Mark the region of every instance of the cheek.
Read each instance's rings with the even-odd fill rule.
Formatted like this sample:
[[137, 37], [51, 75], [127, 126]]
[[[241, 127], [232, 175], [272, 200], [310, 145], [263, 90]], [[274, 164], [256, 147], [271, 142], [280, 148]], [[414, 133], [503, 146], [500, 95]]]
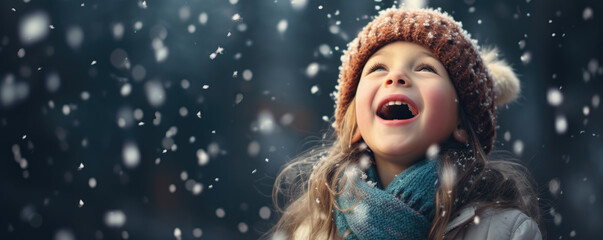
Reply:
[[362, 133], [363, 129], [365, 129], [369, 124], [372, 114], [372, 101], [374, 96], [374, 92], [371, 87], [370, 84], [366, 84], [361, 81], [358, 86], [355, 98], [356, 104], [356, 117], [358, 126]]
[[436, 133], [440, 132], [443, 134], [448, 135], [456, 126], [458, 119], [458, 109], [455, 92], [451, 85], [437, 85], [424, 88], [423, 95], [425, 107], [428, 111], [428, 117], [426, 118], [428, 126], [433, 127]]

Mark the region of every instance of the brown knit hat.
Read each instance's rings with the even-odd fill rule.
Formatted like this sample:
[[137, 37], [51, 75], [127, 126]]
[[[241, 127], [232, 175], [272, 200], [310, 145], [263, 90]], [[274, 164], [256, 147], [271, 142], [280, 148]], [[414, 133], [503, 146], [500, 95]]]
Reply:
[[374, 20], [367, 24], [353, 41], [348, 44], [348, 49], [343, 53], [338, 82], [334, 95], [336, 99], [335, 121], [334, 125], [336, 132], [340, 135], [342, 126], [341, 122], [355, 94], [363, 67], [373, 53], [388, 43], [399, 41], [412, 42], [423, 46], [432, 51], [434, 55], [446, 68], [459, 98], [459, 103], [464, 110], [467, 119], [474, 129], [485, 152], [489, 153], [492, 148], [495, 135], [496, 117], [495, 104], [500, 105], [513, 101], [519, 92], [519, 82], [513, 71], [505, 62], [496, 60], [496, 50], [481, 53], [478, 45], [462, 27], [461, 23], [455, 21], [447, 13], [432, 9], [420, 9], [398, 8], [393, 7], [382, 11]]

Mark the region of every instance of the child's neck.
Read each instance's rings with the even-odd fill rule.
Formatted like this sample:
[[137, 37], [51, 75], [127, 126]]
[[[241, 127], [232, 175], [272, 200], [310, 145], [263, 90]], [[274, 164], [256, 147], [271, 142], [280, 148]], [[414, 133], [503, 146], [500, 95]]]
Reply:
[[379, 177], [379, 181], [380, 180], [384, 189], [391, 183], [396, 176], [414, 164], [417, 160], [417, 158], [410, 159], [406, 160], [402, 159], [398, 156], [391, 159], [387, 157], [374, 155], [376, 167]]

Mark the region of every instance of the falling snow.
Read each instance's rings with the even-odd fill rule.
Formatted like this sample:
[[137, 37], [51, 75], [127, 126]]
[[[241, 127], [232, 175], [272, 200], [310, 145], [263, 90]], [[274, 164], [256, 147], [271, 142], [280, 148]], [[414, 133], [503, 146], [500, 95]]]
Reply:
[[238, 228], [239, 232], [243, 233], [247, 233], [248, 229], [249, 229], [247, 224], [243, 222], [242, 222], [238, 224]]
[[559, 179], [556, 178], [549, 181], [548, 186], [550, 193], [555, 196], [559, 195], [560, 189], [560, 183]]
[[259, 209], [259, 215], [261, 219], [267, 220], [269, 219], [271, 215], [271, 211], [269, 207], [264, 206]]
[[592, 98], [591, 103], [593, 107], [594, 108], [598, 108], [600, 102], [600, 98], [599, 95], [594, 95]]
[[207, 165], [209, 162], [209, 155], [203, 149], [199, 149], [198, 148], [197, 153], [198, 164], [201, 166]]
[[583, 10], [582, 17], [585, 21], [588, 20], [592, 19], [593, 17], [593, 11], [591, 7], [587, 7]]
[[563, 100], [563, 95], [558, 89], [552, 88], [548, 90], [547, 95], [547, 99], [548, 103], [552, 106], [558, 106], [562, 104]]
[[48, 26], [50, 23], [50, 19], [47, 13], [42, 11], [38, 11], [24, 16], [21, 20], [19, 26], [19, 35], [20, 39], [23, 44], [28, 45], [33, 44], [42, 40], [49, 34], [49, 30]]
[[567, 121], [565, 117], [561, 115], [560, 115], [556, 117], [555, 124], [555, 129], [558, 134], [563, 134], [567, 131], [568, 125]]
[[202, 237], [202, 233], [203, 233], [201, 229], [200, 228], [197, 228], [193, 229], [193, 235], [195, 238], [199, 238]]
[[158, 107], [162, 105], [165, 102], [165, 98], [166, 94], [161, 82], [157, 81], [147, 81], [144, 86], [147, 99], [150, 105], [154, 107]]
[[74, 26], [68, 28], [67, 31], [67, 35], [66, 37], [69, 48], [70, 47], [73, 49], [79, 49], [82, 44], [84, 40], [84, 33], [83, 29], [79, 26], [78, 25], [74, 25]]
[[523, 152], [524, 148], [524, 146], [523, 141], [519, 140], [516, 140], [513, 144], [513, 151], [516, 155], [521, 156]]
[[97, 182], [95, 178], [90, 178], [88, 182], [89, 187], [91, 188], [95, 188], [97, 186]]
[[448, 166], [450, 165], [446, 166], [442, 169], [442, 177], [441, 181], [442, 185], [449, 189], [455, 184], [456, 180], [456, 174], [457, 176], [456, 169], [452, 166]]
[[311, 88], [310, 92], [313, 94], [314, 94], [318, 93], [319, 89], [320, 88], [316, 85], [313, 85]]
[[523, 53], [520, 58], [522, 63], [526, 65], [530, 63], [532, 59], [532, 55], [531, 52], [527, 51]]
[[133, 168], [137, 167], [140, 163], [140, 152], [137, 145], [132, 142], [131, 142], [124, 144], [124, 146], [122, 152], [122, 156], [124, 165], [129, 168]]
[[54, 240], [74, 240], [76, 239], [73, 232], [71, 230], [65, 229], [59, 229], [54, 235]]
[[233, 21], [238, 21], [242, 19], [241, 16], [237, 13], [233, 15], [232, 18]]
[[225, 212], [223, 208], [217, 208], [215, 212], [216, 216], [219, 218], [224, 218], [226, 213]]
[[207, 13], [203, 12], [199, 14], [198, 20], [201, 25], [206, 25], [208, 21], [208, 17]]
[[305, 72], [307, 77], [310, 78], [314, 78], [317, 74], [319, 72], [320, 66], [318, 63], [314, 62], [308, 65]]
[[119, 210], [112, 210], [107, 212], [106, 212], [104, 216], [104, 221], [107, 226], [113, 228], [121, 228], [126, 222], [126, 216], [123, 211]]
[[437, 158], [437, 157], [439, 153], [440, 149], [438, 144], [433, 144], [429, 146], [426, 153], [428, 157], [428, 158], [433, 159]]
[[308, 0], [291, 0], [291, 4], [292, 8], [298, 11], [304, 10], [306, 7], [308, 3]]
[[[269, 193], [278, 170], [308, 147], [321, 144], [327, 148], [329, 135], [323, 131], [335, 122], [333, 92], [347, 45], [378, 11], [396, 4], [410, 8], [441, 7], [463, 23], [479, 40], [503, 50], [499, 56], [512, 66], [521, 83], [521, 94], [516, 103], [498, 107], [494, 150], [511, 151], [537, 179], [543, 224], [551, 239], [588, 239], [601, 235], [601, 216], [595, 214], [601, 198], [599, 191], [602, 169], [600, 96], [603, 73], [601, 58], [596, 51], [575, 51], [576, 46], [592, 50], [601, 40], [598, 3], [576, 7], [567, 2], [556, 0], [548, 13], [534, 12], [535, 1], [528, 0], [516, 6], [505, 2], [491, 6], [468, 0], [459, 5], [441, 5], [435, 1], [407, 0], [391, 2], [375, 0], [369, 4], [312, 2], [307, 0], [266, 1], [259, 7], [244, 1], [137, 1], [123, 5], [83, 1], [53, 6], [30, 0], [4, 3], [6, 21], [13, 24], [0, 35], [0, 54], [4, 60], [0, 74], [0, 130], [6, 150], [3, 180], [14, 186], [5, 194], [15, 201], [1, 203], [11, 210], [5, 214], [4, 235], [11, 239], [151, 239], [160, 236], [181, 240], [194, 238], [257, 239], [278, 217], [270, 201], [246, 195], [248, 190]], [[454, 187], [460, 168], [443, 165], [440, 182], [445, 187]], [[199, 216], [186, 223], [146, 214], [158, 211], [159, 206], [165, 214]], [[425, 150], [428, 158], [435, 159], [447, 149], [434, 143]], [[369, 168], [373, 163], [370, 155], [363, 154], [357, 159], [356, 170]], [[150, 232], [138, 227], [140, 218], [160, 223]], [[433, 30], [439, 24], [431, 19], [416, 24]], [[344, 174], [358, 178], [367, 177], [362, 172], [345, 169]], [[275, 240], [288, 239], [284, 232], [276, 231], [268, 235]], [[86, 218], [87, 235], [81, 235], [82, 223], [74, 219]], [[509, 39], [488, 32], [494, 26]], [[97, 18], [105, 13], [110, 13], [121, 18]], [[441, 37], [433, 31], [425, 33], [427, 38]], [[483, 224], [485, 220], [474, 216], [473, 224]], [[318, 197], [311, 204], [324, 205]], [[310, 140], [316, 136], [326, 143]], [[361, 144], [359, 148], [368, 151], [369, 147]]]
[[182, 238], [182, 233], [180, 229], [181, 228], [175, 228], [173, 232], [174, 237], [178, 240], [181, 240]]
[[242, 74], [243, 75], [243, 79], [246, 81], [251, 81], [251, 80], [253, 76], [253, 75], [252, 71], [248, 69], [245, 69]]

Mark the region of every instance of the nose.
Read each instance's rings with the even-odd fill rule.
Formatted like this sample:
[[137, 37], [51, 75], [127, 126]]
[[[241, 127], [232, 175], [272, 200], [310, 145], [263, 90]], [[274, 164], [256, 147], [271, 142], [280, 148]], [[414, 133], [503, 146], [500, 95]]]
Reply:
[[406, 85], [407, 81], [406, 81], [402, 79], [398, 79], [397, 81], [391, 80], [393, 79], [389, 79], [386, 81], [386, 85], [391, 85], [395, 82], [396, 82], [401, 85]]
[[395, 72], [393, 71], [388, 74], [388, 75], [385, 82], [385, 86], [393, 86], [398, 85], [406, 87], [409, 87], [410, 85], [410, 81], [406, 80], [408, 79], [404, 74], [400, 72]]

